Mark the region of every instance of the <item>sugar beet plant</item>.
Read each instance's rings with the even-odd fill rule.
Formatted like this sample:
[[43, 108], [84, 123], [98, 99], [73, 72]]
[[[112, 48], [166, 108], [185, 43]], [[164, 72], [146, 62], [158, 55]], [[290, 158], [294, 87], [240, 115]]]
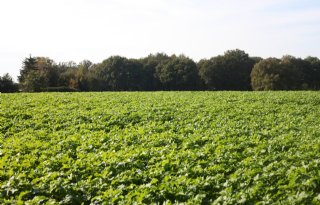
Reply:
[[120, 92], [122, 93], [80, 93], [0, 94], [0, 204], [173, 204], [177, 203], [196, 204], [320, 204], [320, 92], [153, 92], [138, 93]]

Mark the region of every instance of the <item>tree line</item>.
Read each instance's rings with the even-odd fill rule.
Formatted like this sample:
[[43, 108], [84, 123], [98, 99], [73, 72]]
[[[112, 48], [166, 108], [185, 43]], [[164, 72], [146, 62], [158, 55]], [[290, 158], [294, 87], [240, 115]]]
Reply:
[[12, 78], [7, 74], [0, 78], [0, 92], [7, 92], [21, 91], [28, 92], [63, 91], [146, 91], [169, 90], [237, 90], [241, 91], [258, 90], [320, 90], [320, 60], [316, 57], [308, 57], [303, 59], [288, 55], [283, 56], [281, 59], [275, 58], [269, 58], [265, 59], [258, 57], [252, 57], [242, 50], [227, 50], [223, 55], [219, 55], [208, 59], [202, 59], [198, 63], [183, 55], [178, 56], [174, 55], [170, 56], [163, 53], [151, 54], [145, 58], [137, 59], [130, 59], [119, 56], [113, 56], [106, 59], [100, 63], [94, 64], [86, 59], [78, 64], [71, 62], [56, 63], [49, 58], [43, 57], [28, 57], [24, 59], [18, 80], [18, 84], [13, 83]]

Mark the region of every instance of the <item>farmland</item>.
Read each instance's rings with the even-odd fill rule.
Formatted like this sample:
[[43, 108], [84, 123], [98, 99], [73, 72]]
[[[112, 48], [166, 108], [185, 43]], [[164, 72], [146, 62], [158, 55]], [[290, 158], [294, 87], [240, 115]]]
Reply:
[[299, 92], [131, 92], [0, 94], [0, 204], [132, 204], [170, 203], [207, 204], [320, 204], [320, 92]]

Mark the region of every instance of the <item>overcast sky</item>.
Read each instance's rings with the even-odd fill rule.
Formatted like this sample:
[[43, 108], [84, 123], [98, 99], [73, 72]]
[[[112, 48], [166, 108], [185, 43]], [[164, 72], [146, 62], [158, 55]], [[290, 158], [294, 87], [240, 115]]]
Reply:
[[14, 0], [0, 0], [0, 76], [8, 72], [15, 80], [24, 59], [30, 55], [49, 57], [56, 62], [71, 61], [79, 62], [86, 59], [96, 63], [113, 55], [120, 55], [131, 58], [137, 58], [144, 57], [151, 53], [162, 52], [169, 54], [184, 54], [196, 60], [223, 54], [226, 50], [238, 48], [244, 50], [252, 56], [271, 57], [280, 57], [285, 54], [289, 54], [299, 57], [305, 57], [309, 55], [320, 57], [320, 0], [314, 0], [156, 0]]

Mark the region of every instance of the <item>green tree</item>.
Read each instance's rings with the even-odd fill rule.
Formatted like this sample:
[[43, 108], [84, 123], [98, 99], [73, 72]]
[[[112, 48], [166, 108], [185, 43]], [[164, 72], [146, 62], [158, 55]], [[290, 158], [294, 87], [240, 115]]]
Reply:
[[232, 50], [226, 51], [224, 55], [220, 55], [212, 58], [208, 60], [201, 60], [198, 65], [199, 67], [199, 74], [201, 78], [207, 87], [211, 90], [251, 90], [250, 81], [250, 74], [256, 60], [250, 58], [248, 54], [241, 50], [235, 49], [237, 50]]
[[1, 77], [0, 78], [0, 92], [6, 93], [17, 92], [18, 92], [19, 89], [17, 84], [15, 83], [14, 82], [11, 76], [7, 73], [5, 74]]
[[26, 76], [24, 82], [20, 84], [22, 88], [23, 91], [30, 92], [37, 92], [46, 91], [47, 87], [47, 79], [37, 71], [30, 71]]
[[88, 91], [90, 90], [89, 79], [89, 69], [92, 65], [92, 62], [88, 60], [85, 60], [79, 63], [77, 71], [75, 75], [76, 80], [78, 85], [78, 89], [82, 91]]
[[58, 81], [58, 86], [63, 87], [67, 87], [73, 89], [77, 89], [78, 87], [77, 81], [76, 78], [76, 74], [78, 69], [78, 65], [74, 62], [72, 61], [68, 61], [70, 62], [61, 62], [56, 65], [55, 64], [56, 69], [59, 74]]
[[162, 85], [162, 89], [167, 90], [194, 90], [198, 89], [199, 85], [199, 79], [197, 67], [196, 63], [192, 60], [184, 55], [177, 56], [173, 56], [168, 60], [161, 63], [157, 65], [156, 70], [156, 75]]
[[44, 78], [44, 83], [43, 87], [54, 87], [58, 85], [59, 74], [57, 69], [55, 65], [55, 63], [52, 59], [45, 57], [37, 57], [36, 60], [36, 65], [38, 73], [38, 74]]
[[252, 86], [253, 90], [298, 90], [306, 88], [305, 82], [306, 82], [305, 78], [305, 74], [303, 71], [306, 67], [306, 63], [301, 59], [296, 58], [292, 56], [287, 55], [279, 59], [273, 58], [269, 58], [261, 61], [255, 65], [253, 69], [251, 74], [251, 78]]
[[251, 81], [252, 89], [255, 90], [259, 91], [266, 90], [280, 90], [283, 86], [281, 83], [281, 78], [283, 70], [283, 69], [280, 63], [280, 60], [275, 58], [268, 58], [263, 60], [256, 64], [252, 70], [251, 75]]
[[18, 76], [18, 80], [21, 85], [23, 85], [24, 84], [28, 74], [32, 71], [36, 71], [37, 69], [37, 65], [36, 58], [31, 56], [30, 54], [29, 58], [25, 58], [22, 64], [22, 69], [20, 69], [20, 75]]
[[160, 90], [162, 89], [160, 80], [159, 79], [157, 76], [156, 72], [156, 68], [159, 67], [160, 67], [170, 60], [170, 57], [167, 55], [163, 53], [158, 53], [154, 54], [151, 54], [144, 58], [140, 59], [139, 58], [139, 62], [143, 64], [143, 71], [144, 75], [143, 82], [143, 90]]
[[315, 90], [319, 90], [320, 88], [320, 62], [319, 58], [310, 56], [304, 59], [304, 60], [307, 64], [308, 62], [308, 67], [305, 68], [304, 72], [306, 76], [306, 83], [308, 84], [308, 88]]
[[253, 62], [254, 64], [258, 63], [262, 60], [264, 59], [260, 57], [250, 57], [250, 58]]
[[93, 68], [97, 79], [99, 79], [101, 86], [102, 84], [101, 90], [112, 90], [116, 91], [135, 90], [142, 90], [143, 86], [142, 81], [143, 83], [143, 75], [142, 64], [137, 61], [118, 56], [112, 56], [101, 63], [97, 65]]
[[44, 57], [31, 57], [27, 58], [23, 61], [23, 65], [21, 70], [20, 71], [20, 76], [18, 77], [21, 88], [23, 91], [32, 92], [36, 92], [43, 91], [47, 90], [48, 87], [57, 86], [58, 82], [58, 78], [59, 74], [54, 65], [54, 61], [48, 58]]
[[22, 68], [20, 71], [20, 76], [18, 76], [18, 79], [22, 90], [24, 91], [31, 92], [38, 91], [42, 90], [40, 88], [41, 86], [44, 82], [44, 78], [41, 76], [39, 76], [39, 71], [37, 67], [37, 58], [33, 57], [32, 58], [30, 54], [29, 58], [26, 58], [23, 62]]
[[296, 58], [290, 55], [286, 55], [281, 58], [281, 63], [284, 67], [283, 68], [282, 78], [281, 80], [283, 85], [282, 89], [285, 90], [296, 90], [307, 89], [308, 86], [306, 80], [306, 73], [303, 71], [308, 68], [307, 67], [306, 61], [305, 61], [300, 58]]

